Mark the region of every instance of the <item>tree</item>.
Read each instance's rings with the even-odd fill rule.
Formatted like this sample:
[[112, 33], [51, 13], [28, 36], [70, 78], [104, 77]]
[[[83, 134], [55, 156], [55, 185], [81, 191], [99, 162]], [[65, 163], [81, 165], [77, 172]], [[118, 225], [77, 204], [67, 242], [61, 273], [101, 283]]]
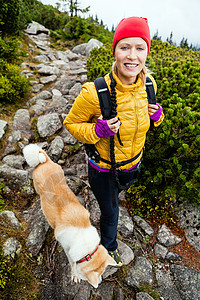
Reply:
[[6, 0], [2, 1], [2, 0], [0, 1], [4, 3], [1, 3], [0, 18], [0, 32], [1, 30], [3, 34], [9, 34], [14, 35], [18, 33], [19, 31], [19, 15], [20, 5], [20, 1], [16, 0]]
[[64, 2], [69, 6], [69, 10], [71, 18], [73, 18], [73, 17], [78, 15], [78, 12], [85, 13], [89, 11], [90, 7], [91, 6], [89, 6], [85, 8], [84, 9], [80, 8], [78, 1], [79, 0], [59, 0], [63, 2]]
[[188, 50], [189, 47], [187, 39], [183, 37], [183, 38], [180, 43], [180, 47], [185, 48], [187, 48]]
[[168, 36], [166, 40], [170, 45], [171, 45], [175, 44], [173, 42], [173, 34], [171, 31], [169, 39]]
[[152, 39], [157, 40], [161, 40], [161, 36], [158, 35], [158, 30], [157, 30]]

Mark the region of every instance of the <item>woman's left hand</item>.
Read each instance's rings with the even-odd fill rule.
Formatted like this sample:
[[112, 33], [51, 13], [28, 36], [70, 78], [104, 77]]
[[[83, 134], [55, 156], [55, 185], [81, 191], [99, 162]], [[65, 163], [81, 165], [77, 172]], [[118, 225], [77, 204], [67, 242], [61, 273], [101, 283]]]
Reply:
[[148, 112], [150, 116], [151, 116], [158, 111], [159, 107], [158, 105], [150, 104], [148, 104]]

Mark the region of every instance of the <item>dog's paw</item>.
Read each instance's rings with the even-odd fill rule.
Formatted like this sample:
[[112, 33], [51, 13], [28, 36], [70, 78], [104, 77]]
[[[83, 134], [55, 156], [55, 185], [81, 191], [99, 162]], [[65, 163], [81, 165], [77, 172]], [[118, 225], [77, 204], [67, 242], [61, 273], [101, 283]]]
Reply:
[[81, 282], [81, 278], [80, 280], [75, 274], [72, 274], [71, 277], [72, 282], [79, 283]]

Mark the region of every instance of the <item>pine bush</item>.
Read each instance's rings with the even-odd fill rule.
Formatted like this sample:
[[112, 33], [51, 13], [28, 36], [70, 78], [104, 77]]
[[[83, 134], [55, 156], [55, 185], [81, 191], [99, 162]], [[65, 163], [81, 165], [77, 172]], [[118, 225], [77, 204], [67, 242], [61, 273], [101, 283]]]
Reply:
[[23, 97], [28, 90], [29, 85], [27, 79], [22, 76], [17, 66], [7, 63], [7, 62], [0, 59], [0, 103], [13, 103]]

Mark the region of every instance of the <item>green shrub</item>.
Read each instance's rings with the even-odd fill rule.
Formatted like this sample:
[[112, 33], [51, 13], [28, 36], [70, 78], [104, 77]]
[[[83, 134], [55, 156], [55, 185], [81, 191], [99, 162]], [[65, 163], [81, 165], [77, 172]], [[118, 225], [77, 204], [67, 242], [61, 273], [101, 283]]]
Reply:
[[20, 2], [17, 0], [3, 0], [5, 1], [1, 1], [0, 20], [0, 31], [3, 31], [1, 32], [9, 34], [13, 35], [17, 34], [19, 31], [19, 16]]
[[91, 52], [91, 54], [87, 61], [87, 68], [88, 74], [87, 72], [88, 80], [92, 81], [96, 79], [97, 77], [102, 76], [107, 73], [111, 71], [112, 65], [114, 60], [112, 54], [112, 48], [110, 44], [106, 44], [106, 45], [99, 48], [94, 48]]
[[21, 75], [20, 74], [18, 67], [8, 63], [2, 60], [0, 60], [0, 103], [12, 103], [24, 96], [25, 94], [28, 90], [29, 84], [28, 85], [28, 80]]
[[25, 51], [23, 51], [20, 47], [21, 42], [18, 38], [11, 36], [6, 36], [2, 37], [0, 34], [0, 59], [6, 60], [7, 62], [11, 63], [15, 63], [20, 62], [22, 57], [25, 56]]
[[[161, 198], [163, 201], [163, 207], [169, 208], [175, 200], [181, 201], [186, 200], [192, 201], [200, 203], [200, 170], [199, 163], [200, 141], [200, 114], [199, 110], [200, 104], [200, 90], [199, 86], [200, 76], [200, 65], [199, 61], [200, 51], [195, 51], [179, 47], [160, 41], [152, 40], [151, 49], [147, 62], [150, 69], [158, 85], [157, 102], [161, 104], [164, 110], [165, 118], [162, 124], [158, 127], [148, 132], [143, 160], [143, 166], [139, 177], [133, 186], [129, 194], [133, 202], [136, 200], [140, 205], [149, 206], [153, 203], [155, 208], [158, 203], [161, 207]], [[93, 80], [97, 77], [111, 71], [112, 59], [111, 45], [103, 48], [93, 50], [87, 64], [88, 74], [89, 80]], [[167, 207], [164, 206], [167, 201]], [[148, 211], [149, 216], [152, 213]]]
[[11, 299], [15, 300], [30, 299], [38, 299], [37, 296], [39, 285], [34, 273], [32, 269], [32, 265], [28, 259], [28, 255], [25, 256], [22, 252], [18, 257], [11, 261], [4, 257], [1, 245], [0, 246], [0, 287], [1, 299]]

